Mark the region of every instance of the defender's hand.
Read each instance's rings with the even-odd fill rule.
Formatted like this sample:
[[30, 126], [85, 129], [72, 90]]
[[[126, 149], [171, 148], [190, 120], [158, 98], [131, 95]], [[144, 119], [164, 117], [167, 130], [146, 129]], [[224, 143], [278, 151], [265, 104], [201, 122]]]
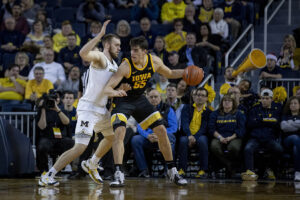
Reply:
[[130, 85], [127, 83], [122, 83], [118, 89], [116, 90], [124, 90], [126, 92], [132, 89]]

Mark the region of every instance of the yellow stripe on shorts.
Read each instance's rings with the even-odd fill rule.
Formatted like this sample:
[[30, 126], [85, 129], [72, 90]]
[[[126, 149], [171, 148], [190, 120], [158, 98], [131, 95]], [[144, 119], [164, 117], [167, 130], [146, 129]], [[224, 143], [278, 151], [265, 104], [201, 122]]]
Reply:
[[152, 124], [156, 121], [162, 118], [162, 117], [159, 111], [157, 111], [153, 113], [140, 123], [141, 128], [144, 130], [145, 130]]
[[124, 114], [120, 113], [115, 113], [117, 114], [113, 114], [111, 118], [111, 125], [113, 125], [117, 119], [118, 120], [125, 122], [126, 124], [127, 122], [127, 118]]

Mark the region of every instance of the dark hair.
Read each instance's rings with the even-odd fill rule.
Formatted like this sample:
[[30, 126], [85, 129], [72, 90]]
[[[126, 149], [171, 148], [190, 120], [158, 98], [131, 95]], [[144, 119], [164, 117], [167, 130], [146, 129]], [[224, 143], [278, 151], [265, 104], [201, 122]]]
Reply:
[[43, 67], [39, 66], [38, 66], [34, 68], [34, 72], [38, 70], [40, 70], [44, 72], [45, 71]]
[[232, 109], [230, 113], [230, 114], [234, 114], [236, 112], [237, 108], [237, 103], [234, 98], [230, 95], [226, 94], [226, 96], [225, 94], [221, 100], [219, 107], [219, 112], [221, 115], [225, 115], [223, 104], [224, 101], [228, 99], [230, 99], [231, 100], [233, 105], [232, 104]]
[[14, 64], [10, 64], [8, 68], [9, 71], [13, 69], [14, 67], [18, 67], [20, 71], [20, 66], [18, 64], [12, 63]]
[[66, 94], [72, 94], [75, 100], [76, 97], [74, 93], [75, 92], [69, 91], [71, 90], [67, 90], [65, 91], [64, 91], [62, 99], [64, 99]]
[[115, 34], [110, 34], [112, 33], [104, 35], [104, 37], [102, 39], [102, 44], [104, 47], [105, 43], [109, 42], [107, 43], [110, 43], [111, 42], [113, 38], [121, 39], [120, 38], [120, 37]]
[[252, 83], [251, 81], [247, 79], [244, 79], [240, 81], [240, 83], [244, 81], [244, 82], [248, 82], [249, 86], [249, 91], [251, 89]]
[[196, 37], [194, 38], [198, 38], [196, 36], [197, 36], [195, 32], [187, 32], [187, 35], [193, 35]]
[[[291, 115], [290, 105], [291, 101], [295, 99], [298, 100], [299, 105], [300, 103], [300, 98], [295, 96], [293, 96], [289, 98], [286, 103], [283, 109], [283, 114], [286, 115]], [[300, 115], [300, 108], [298, 111], [298, 115]]]
[[206, 26], [208, 29], [208, 35], [211, 35], [211, 29], [208, 23], [202, 23], [200, 26], [200, 31], [201, 33], [201, 28], [202, 26]]
[[32, 27], [38, 23], [40, 22], [41, 23], [43, 27], [42, 30], [44, 30], [44, 25], [42, 21], [41, 20], [37, 20], [33, 22]]
[[224, 76], [227, 70], [228, 69], [230, 68], [235, 69], [231, 66], [227, 66], [224, 71]]
[[139, 47], [143, 50], [147, 50], [148, 48], [148, 42], [144, 36], [137, 36], [139, 37], [135, 37], [130, 40], [130, 46], [133, 47]]
[[177, 88], [177, 85], [174, 83], [170, 83], [167, 85], [167, 89], [168, 87], [172, 87]]
[[179, 18], [177, 18], [173, 20], [173, 24], [174, 26], [177, 22], [181, 22], [182, 26], [183, 24], [183, 19]]

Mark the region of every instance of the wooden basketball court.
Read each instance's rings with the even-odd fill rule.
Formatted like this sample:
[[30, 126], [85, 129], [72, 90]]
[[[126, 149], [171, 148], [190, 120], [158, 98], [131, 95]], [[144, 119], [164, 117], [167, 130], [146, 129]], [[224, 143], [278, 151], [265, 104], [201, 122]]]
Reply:
[[126, 179], [126, 187], [115, 189], [108, 186], [109, 182], [105, 182], [104, 185], [97, 185], [91, 180], [87, 178], [83, 180], [68, 180], [64, 178], [60, 180], [60, 187], [39, 187], [37, 184], [38, 179], [0, 179], [0, 199], [5, 200], [9, 199], [14, 200], [34, 199], [38, 200], [45, 199], [59, 199], [63, 200], [84, 199], [92, 200], [96, 199], [128, 200], [136, 199], [141, 200], [145, 199], [154, 200], [182, 200], [186, 199], [191, 200], [197, 199], [202, 200], [227, 200], [225, 199], [236, 200], [244, 199], [249, 200], [285, 200], [300, 199], [300, 183], [295, 183], [291, 181], [263, 182], [246, 182], [227, 180], [208, 180], [206, 181], [193, 179], [189, 179], [189, 185], [185, 187], [179, 187], [174, 184], [170, 183], [165, 179]]

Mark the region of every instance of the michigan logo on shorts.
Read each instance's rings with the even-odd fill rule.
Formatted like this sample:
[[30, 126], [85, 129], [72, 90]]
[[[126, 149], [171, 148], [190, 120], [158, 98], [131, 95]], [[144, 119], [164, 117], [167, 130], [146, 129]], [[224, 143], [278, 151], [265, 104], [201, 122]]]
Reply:
[[81, 125], [79, 126], [84, 127], [82, 126], [88, 127], [89, 121], [85, 121], [81, 120]]

